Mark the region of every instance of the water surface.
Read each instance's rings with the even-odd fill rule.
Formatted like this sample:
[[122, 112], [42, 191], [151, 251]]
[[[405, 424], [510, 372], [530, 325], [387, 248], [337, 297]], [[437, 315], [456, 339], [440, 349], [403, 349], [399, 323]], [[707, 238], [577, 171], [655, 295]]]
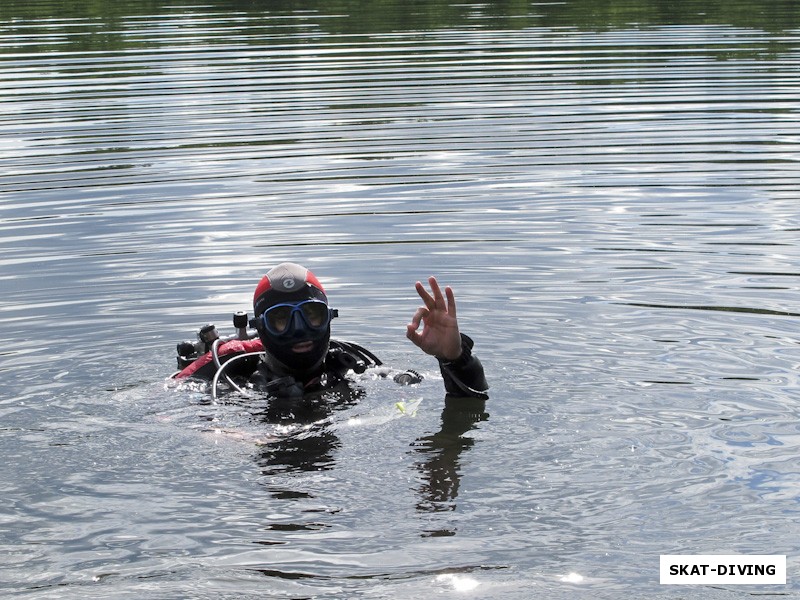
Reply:
[[[0, 308], [7, 334], [0, 405], [2, 591], [21, 598], [461, 597], [503, 598], [740, 597], [771, 590], [747, 588], [670, 588], [657, 584], [660, 554], [787, 554], [790, 584], [777, 593], [797, 593], [798, 430], [798, 185], [800, 181], [800, 15], [791, 3], [673, 3], [668, 11], [655, 2], [477, 3], [377, 3], [372, 11], [354, 2], [254, 4], [222, 2], [97, 2], [78, 8], [47, 1], [0, 8]], [[210, 320], [225, 330], [232, 311], [249, 308], [253, 287], [265, 270], [283, 259], [304, 263], [321, 278], [340, 313], [334, 335], [363, 343], [395, 367], [420, 369], [431, 377], [415, 389], [366, 380], [362, 399], [311, 428], [264, 424], [260, 402], [212, 402], [201, 392], [166, 390], [163, 381], [174, 369], [173, 346]], [[435, 364], [403, 339], [404, 326], [417, 305], [412, 283], [431, 274], [456, 288], [462, 329], [473, 337], [493, 388], [485, 415], [464, 422], [445, 413]], [[398, 413], [394, 403], [421, 401], [414, 418]]]

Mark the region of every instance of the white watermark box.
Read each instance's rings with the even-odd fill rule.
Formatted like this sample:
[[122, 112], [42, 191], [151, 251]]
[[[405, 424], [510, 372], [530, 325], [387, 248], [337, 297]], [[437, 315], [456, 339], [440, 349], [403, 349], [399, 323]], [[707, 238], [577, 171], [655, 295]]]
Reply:
[[786, 555], [661, 555], [660, 560], [660, 584], [678, 584], [771, 585], [786, 585]]

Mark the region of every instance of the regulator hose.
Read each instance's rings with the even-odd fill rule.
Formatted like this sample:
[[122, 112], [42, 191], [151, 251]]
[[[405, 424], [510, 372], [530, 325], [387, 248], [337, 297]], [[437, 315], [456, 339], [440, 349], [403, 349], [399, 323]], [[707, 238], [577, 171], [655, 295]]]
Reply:
[[253, 397], [253, 394], [237, 385], [225, 372], [228, 366], [237, 361], [244, 358], [261, 355], [261, 352], [252, 352], [246, 353], [233, 357], [222, 364], [220, 364], [218, 355], [216, 349], [218, 339], [212, 346], [212, 355], [216, 366], [218, 367], [213, 379], [211, 387], [212, 398], [217, 399], [217, 389], [220, 377], [224, 375], [226, 382], [238, 392], [249, 397]]

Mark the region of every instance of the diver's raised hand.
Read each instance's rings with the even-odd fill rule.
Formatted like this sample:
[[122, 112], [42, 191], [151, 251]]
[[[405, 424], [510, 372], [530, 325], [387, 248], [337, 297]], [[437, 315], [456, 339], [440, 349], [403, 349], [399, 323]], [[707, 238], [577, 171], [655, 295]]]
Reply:
[[453, 290], [446, 286], [443, 294], [435, 277], [428, 278], [432, 294], [428, 292], [421, 282], [416, 282], [415, 287], [425, 305], [417, 310], [407, 328], [407, 337], [416, 345], [426, 353], [446, 361], [455, 361], [460, 357], [462, 350], [461, 341], [456, 314], [456, 305]]

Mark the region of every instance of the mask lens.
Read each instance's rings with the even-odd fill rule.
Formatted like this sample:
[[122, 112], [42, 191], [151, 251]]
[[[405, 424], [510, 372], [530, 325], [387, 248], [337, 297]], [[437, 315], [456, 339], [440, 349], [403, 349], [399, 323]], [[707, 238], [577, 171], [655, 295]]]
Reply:
[[328, 316], [328, 309], [327, 305], [321, 302], [315, 302], [311, 301], [300, 305], [304, 318], [309, 326], [315, 328], [320, 328], [327, 324]]
[[291, 316], [293, 311], [293, 307], [288, 305], [281, 305], [268, 309], [263, 316], [264, 320], [268, 328], [278, 334], [284, 333], [288, 328], [291, 320]]

